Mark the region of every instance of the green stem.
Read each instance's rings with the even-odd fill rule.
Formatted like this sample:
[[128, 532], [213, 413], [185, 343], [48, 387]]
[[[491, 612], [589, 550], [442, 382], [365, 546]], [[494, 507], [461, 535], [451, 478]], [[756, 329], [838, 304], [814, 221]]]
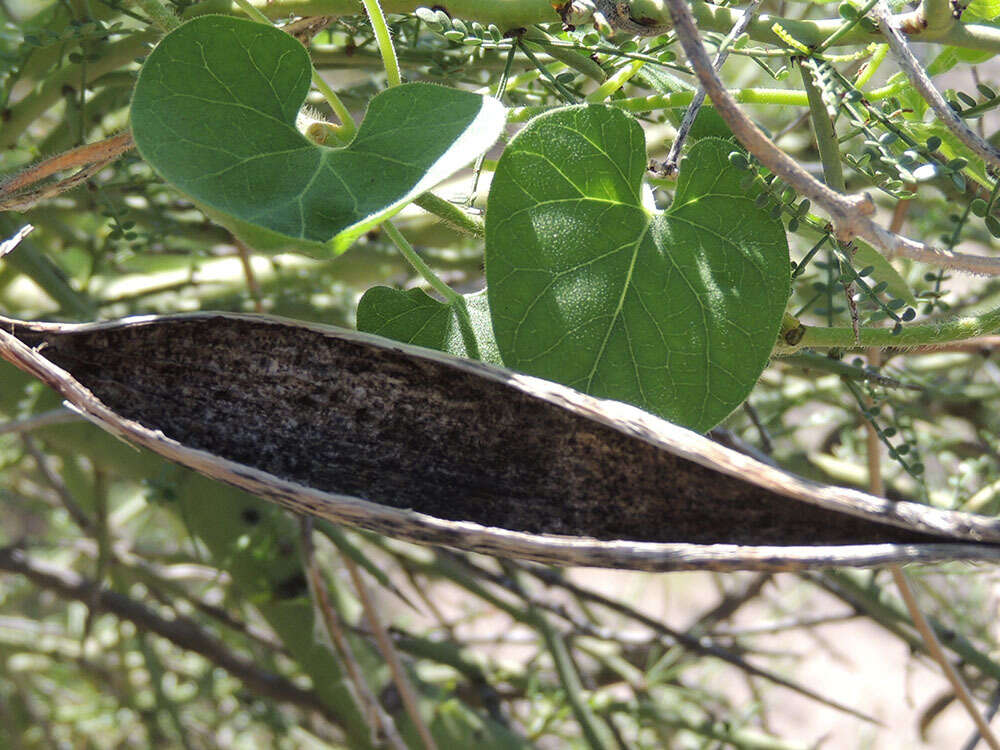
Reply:
[[475, 331], [467, 305], [465, 297], [449, 287], [418, 254], [396, 227], [389, 221], [385, 221], [382, 225], [386, 233], [404, 257], [430, 285], [435, 290], [444, 298], [446, 302], [454, 311], [457, 317], [459, 327], [470, 359], [481, 359], [481, 354], [475, 335]]
[[607, 80], [607, 75], [598, 63], [589, 57], [577, 51], [577, 48], [550, 36], [537, 27], [531, 27], [525, 31], [522, 39], [538, 45], [550, 56], [562, 62], [600, 84]]
[[[558, 23], [560, 19], [549, 0], [450, 0], [446, 5], [452, 17], [476, 20], [485, 25], [493, 23], [505, 30], [524, 28], [540, 23]], [[776, 23], [798, 41], [814, 47], [827, 39], [844, 25], [842, 17], [806, 21], [763, 14], [750, 23], [747, 33], [754, 41], [780, 45], [782, 41], [772, 28]], [[910, 36], [910, 42], [924, 43], [931, 42], [996, 52], [1000, 52], [1000, 30], [989, 26], [955, 23], [945, 28], [926, 28]], [[293, 15], [322, 15], [343, 16], [357, 13], [357, 0], [252, 0], [253, 4], [275, 19]], [[703, 31], [728, 32], [737, 22], [742, 9], [736, 7], [726, 7], [700, 0], [694, 0], [691, 5], [699, 27]], [[856, 26], [834, 41], [833, 46], [849, 46], [881, 41], [881, 35]], [[381, 0], [386, 12], [407, 13], [427, 4], [426, 0]], [[921, 17], [919, 13], [902, 14], [907, 21], [916, 21]]]
[[953, 15], [953, 8], [950, 0], [922, 0], [920, 11], [922, 14], [928, 30], [937, 31], [947, 30], [957, 24], [956, 20]]
[[[809, 106], [807, 91], [790, 89], [756, 88], [730, 90], [731, 94], [738, 103], [780, 106]], [[609, 101], [608, 104], [630, 112], [638, 113], [689, 106], [694, 97], [695, 91], [683, 91], [666, 94], [659, 94], [641, 97], [634, 97]], [[865, 96], [868, 101], [879, 101], [898, 94], [910, 86], [905, 79], [867, 92]], [[555, 107], [549, 105], [513, 107], [509, 112], [508, 122], [522, 122]]]
[[815, 83], [809, 61], [803, 61], [799, 66], [801, 77], [809, 103], [810, 115], [823, 168], [825, 181], [828, 186], [842, 193], [846, 191], [846, 187], [840, 157], [839, 144], [832, 120], [826, 109], [821, 92]]
[[[350, 142], [357, 130], [356, 124], [350, 112], [336, 93], [325, 81], [313, 65], [311, 77], [312, 83], [322, 95], [338, 118], [340, 122], [338, 137], [344, 143]], [[273, 25], [270, 19], [259, 10], [248, 0], [235, 0], [238, 6], [251, 18], [261, 23]]]
[[433, 193], [429, 192], [421, 195], [414, 202], [419, 207], [439, 217], [447, 224], [458, 231], [476, 238], [482, 238], [486, 235], [483, 220], [474, 218], [452, 203], [439, 197]]
[[450, 304], [460, 308], [464, 308], [464, 298], [448, 286], [419, 255], [391, 221], [385, 221], [382, 226], [387, 235], [404, 257], [427, 282], [436, 291]]
[[346, 143], [352, 140], [357, 131], [357, 126], [349, 110], [336, 93], [322, 77], [314, 67], [312, 73], [312, 83], [322, 95], [340, 121], [339, 134], [342, 141]]
[[571, 91], [555, 77], [551, 71], [551, 66], [546, 66], [538, 59], [527, 45], [518, 43], [518, 48], [532, 63], [539, 72], [553, 87], [568, 104], [577, 104], [577, 99], [573, 92]]
[[[530, 610], [532, 623], [543, 637], [554, 664], [557, 675], [571, 709], [579, 725], [585, 741], [592, 750], [604, 750], [611, 747], [615, 744], [592, 710], [586, 699], [583, 685], [562, 635], [549, 621], [546, 615], [535, 607]], [[524, 587], [520, 580], [524, 576], [515, 574], [519, 589]]]
[[251, 18], [257, 22], [269, 25], [273, 25], [271, 19], [264, 14], [250, 3], [249, 0], [235, 0], [236, 4]]
[[165, 32], [169, 32], [178, 27], [181, 22], [179, 18], [158, 0], [135, 0], [137, 5], [152, 19], [155, 25]]
[[867, 14], [880, 0], [869, 0], [863, 7], [856, 9], [857, 15], [852, 19], [846, 22], [818, 46], [818, 51], [822, 51], [834, 44], [856, 27]]
[[860, 331], [860, 338], [856, 339], [853, 330], [848, 327], [818, 327], [804, 326], [798, 330], [803, 334], [801, 338], [793, 347], [782, 343], [774, 354], [779, 355], [796, 351], [803, 348], [827, 348], [860, 349], [871, 347], [887, 349], [894, 348], [909, 348], [960, 341], [1000, 331], [1000, 307], [978, 316], [967, 316], [936, 324], [925, 324], [904, 327], [895, 335], [890, 328], [865, 328]]
[[387, 82], [389, 87], [400, 85], [402, 81], [397, 57], [386, 21], [378, 0], [362, 0], [369, 17], [383, 61], [387, 76]]
[[868, 83], [877, 71], [888, 54], [889, 49], [887, 44], [879, 44], [876, 48], [869, 62], [864, 66], [864, 70], [857, 78], [854, 83], [855, 87], [860, 90]]
[[619, 90], [645, 65], [645, 61], [633, 60], [624, 66], [610, 77], [593, 92], [586, 96], [586, 101], [590, 103], [599, 103]]

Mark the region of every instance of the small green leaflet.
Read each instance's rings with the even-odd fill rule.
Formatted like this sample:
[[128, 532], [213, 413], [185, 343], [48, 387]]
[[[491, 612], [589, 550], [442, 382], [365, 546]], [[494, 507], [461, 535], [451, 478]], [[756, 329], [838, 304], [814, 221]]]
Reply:
[[406, 204], [476, 158], [495, 142], [505, 123], [505, 110], [495, 99], [431, 84], [407, 84], [376, 94], [353, 141], [343, 149], [312, 144], [296, 128], [295, 121], [311, 85], [311, 67], [308, 53], [296, 39], [273, 27], [228, 16], [198, 17], [168, 34], [150, 54], [138, 76], [131, 108], [132, 130], [140, 154], [165, 179], [198, 203], [208, 214], [260, 251], [302, 250], [316, 255], [342, 252], [360, 235], [397, 212]]
[[563, 383], [593, 395], [627, 401], [692, 429], [706, 431], [718, 423], [746, 398], [769, 359], [790, 291], [789, 253], [783, 225], [758, 206], [740, 183], [745, 174], [728, 163], [733, 144], [711, 137], [696, 142], [683, 162], [672, 207], [662, 214], [650, 210], [641, 190], [647, 162], [643, 131], [635, 120], [611, 106], [565, 108], [536, 118], [511, 141], [500, 160], [492, 183], [486, 218], [486, 266], [491, 316], [502, 360], [512, 368]]
[[886, 257], [866, 243], [856, 240], [856, 248], [853, 259], [854, 267], [859, 270], [869, 266], [875, 267], [871, 277], [877, 282], [885, 281], [887, 285], [886, 290], [894, 298], [902, 299], [911, 307], [917, 307], [918, 303], [910, 286]]
[[501, 361], [490, 324], [488, 304], [485, 291], [464, 296], [468, 317], [468, 325], [454, 306], [435, 300], [420, 289], [399, 290], [378, 286], [370, 289], [363, 295], [357, 310], [357, 326], [359, 330], [467, 358], [480, 360], [499, 365]]

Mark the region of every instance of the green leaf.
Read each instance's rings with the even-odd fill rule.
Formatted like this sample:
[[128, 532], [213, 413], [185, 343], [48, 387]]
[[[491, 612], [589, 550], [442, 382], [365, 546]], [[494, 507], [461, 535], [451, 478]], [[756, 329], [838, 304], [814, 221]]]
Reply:
[[375, 95], [355, 139], [345, 148], [331, 148], [310, 143], [296, 128], [296, 118], [311, 84], [309, 55], [297, 40], [273, 27], [226, 16], [202, 16], [183, 25], [166, 36], [147, 58], [136, 84], [131, 111], [133, 134], [140, 153], [162, 177], [195, 200], [207, 213], [259, 251], [343, 252], [357, 237], [400, 210], [403, 206], [483, 153], [497, 139], [505, 120], [504, 108], [494, 99], [430, 84], [405, 84]]
[[1000, 0], [972, 0], [966, 7], [962, 15], [963, 22], [990, 21], [1000, 16]]
[[362, 331], [472, 359], [478, 359], [495, 364], [502, 364], [490, 322], [486, 291], [464, 296], [469, 322], [455, 306], [435, 300], [420, 289], [403, 291], [377, 285], [365, 292], [359, 303], [357, 311], [357, 328]]
[[563, 109], [536, 118], [511, 141], [501, 158], [493, 180], [486, 219], [486, 266], [491, 314], [501, 356], [509, 367], [561, 382], [594, 395], [626, 401], [697, 430], [707, 430], [723, 419], [747, 396], [768, 361], [779, 328], [790, 288], [788, 247], [783, 228], [739, 186], [745, 174], [728, 163], [733, 144], [712, 138], [698, 140], [683, 163], [672, 207], [662, 215], [647, 208], [642, 185], [646, 161], [643, 131], [635, 120], [614, 108], [592, 106]]
[[959, 48], [951, 46], [945, 46], [937, 56], [930, 63], [927, 67], [927, 74], [932, 77], [946, 72], [951, 69], [960, 62], [959, 57]]

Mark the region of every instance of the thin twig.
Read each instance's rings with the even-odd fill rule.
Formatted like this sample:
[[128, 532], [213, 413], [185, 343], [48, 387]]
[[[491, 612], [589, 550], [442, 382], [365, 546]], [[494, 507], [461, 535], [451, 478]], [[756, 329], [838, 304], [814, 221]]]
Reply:
[[966, 146], [993, 168], [1000, 169], [1000, 151], [969, 128], [946, 101], [936, 88], [910, 48], [906, 40], [898, 28], [885, 0], [880, 0], [874, 10], [874, 15], [890, 47], [892, 54], [912, 85], [930, 106], [941, 122]]
[[247, 288], [253, 302], [254, 311], [261, 314], [264, 310], [261, 290], [254, 271], [249, 247], [242, 241], [238, 238], [234, 236], [234, 240], [247, 284]]
[[869, 218], [876, 208], [869, 197], [844, 195], [828, 187], [808, 173], [794, 160], [778, 148], [739, 108], [714, 71], [685, 0], [667, 0], [674, 20], [674, 27], [692, 68], [721, 116], [743, 145], [768, 169], [815, 205], [820, 206], [831, 216], [838, 238], [845, 242], [860, 236], [877, 248], [881, 248], [890, 258], [897, 255], [934, 265], [985, 275], [1000, 275], [1000, 259], [969, 255], [941, 249], [892, 233]]
[[[994, 691], [993, 696], [985, 714], [986, 720], [990, 722], [1000, 708], [1000, 687]], [[975, 731], [966, 744], [963, 746], [962, 750], [974, 750], [982, 738], [979, 732]]]
[[[872, 494], [880, 497], [884, 496], [885, 489], [882, 476], [881, 461], [881, 442], [875, 425], [869, 418], [864, 421], [866, 429], [866, 449], [869, 478], [869, 490]], [[869, 348], [868, 353], [869, 366], [877, 368], [881, 365], [881, 351], [877, 348]], [[868, 406], [872, 407], [873, 401], [868, 398]]]
[[76, 573], [33, 560], [19, 548], [0, 548], [0, 570], [22, 575], [41, 588], [51, 590], [64, 598], [88, 603], [100, 612], [106, 612], [133, 623], [141, 630], [155, 633], [181, 648], [199, 654], [209, 662], [225, 669], [253, 692], [280, 702], [296, 705], [308, 711], [317, 711], [337, 726], [341, 726], [341, 719], [312, 691], [301, 688], [283, 676], [259, 668], [251, 658], [232, 651], [220, 640], [201, 628], [194, 620], [175, 612], [170, 620], [164, 619], [139, 601], [104, 587], [95, 581], [83, 578]]
[[11, 434], [19, 434], [54, 425], [83, 421], [82, 415], [77, 412], [64, 408], [58, 408], [21, 419], [9, 421], [0, 425], [0, 435]]
[[[560, 573], [535, 565], [516, 565], [547, 585], [559, 587], [576, 596], [631, 618], [685, 649], [701, 656], [715, 657], [745, 672], [786, 688], [832, 708], [869, 722], [877, 723], [875, 719], [859, 711], [826, 697], [815, 691], [748, 662], [738, 655], [703, 636], [696, 636], [673, 628], [621, 602], [573, 583], [563, 578]], [[550, 600], [532, 597], [526, 600], [534, 607], [547, 610], [565, 619], [582, 629], [590, 624], [581, 622], [564, 608]], [[476, 565], [466, 558], [455, 555], [454, 559], [476, 571], [477, 575], [485, 577], [501, 587], [510, 589], [510, 582]]]
[[905, 603], [915, 627], [922, 637], [930, 655], [936, 661], [955, 692], [956, 696], [966, 709], [987, 745], [993, 750], [1000, 750], [1000, 744], [989, 725], [977, 707], [972, 696], [957, 670], [947, 658], [935, 633], [919, 608], [910, 585], [900, 566], [894, 564], [890, 569], [895, 583]]
[[354, 655], [329, 596], [315, 557], [312, 541], [312, 525], [310, 517], [302, 517], [300, 525], [303, 564], [306, 571], [313, 600], [326, 632], [340, 657], [356, 697], [369, 713], [369, 717], [381, 731], [389, 745], [398, 750], [408, 750], [400, 735], [392, 718], [385, 710], [368, 684], [361, 667]]
[[48, 463], [48, 459], [38, 447], [33, 438], [26, 434], [22, 434], [21, 439], [26, 450], [33, 458], [38, 469], [45, 480], [56, 493], [65, 509], [74, 522], [86, 533], [92, 535], [97, 532], [93, 521], [79, 505], [61, 478], [55, 472]]
[[418, 698], [389, 635], [379, 617], [378, 610], [355, 562], [348, 555], [342, 555], [342, 559], [354, 586], [358, 594], [377, 647], [388, 665], [406, 711], [425, 747], [429, 750], [437, 750], [437, 745], [419, 710]]
[[[677, 135], [670, 149], [666, 158], [659, 166], [658, 171], [668, 177], [677, 173], [681, 150], [706, 96], [705, 89], [700, 88], [686, 111], [678, 130]], [[762, 0], [752, 0], [743, 13], [737, 23], [723, 40], [719, 46], [712, 64], [715, 70], [720, 70], [728, 56], [731, 45], [746, 29], [759, 8]]]
[[112, 158], [85, 167], [75, 174], [67, 178], [34, 190], [27, 191], [0, 202], [0, 212], [9, 211], [25, 212], [29, 210], [42, 201], [59, 195], [75, 188], [91, 179], [116, 160]]

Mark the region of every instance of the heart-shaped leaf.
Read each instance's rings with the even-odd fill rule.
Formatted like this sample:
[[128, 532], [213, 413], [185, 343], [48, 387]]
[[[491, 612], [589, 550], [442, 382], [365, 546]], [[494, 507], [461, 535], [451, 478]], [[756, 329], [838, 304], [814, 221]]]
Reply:
[[706, 431], [724, 418], [746, 397], [769, 360], [789, 293], [789, 252], [783, 226], [755, 203], [740, 184], [745, 174], [727, 161], [733, 145], [710, 137], [694, 145], [683, 163], [672, 206], [663, 214], [648, 209], [641, 184], [647, 163], [642, 130], [636, 121], [613, 107], [589, 106], [563, 109], [536, 118], [511, 141], [500, 160], [491, 188], [486, 219], [486, 265], [491, 315], [500, 353], [507, 366], [566, 384], [590, 394], [630, 402], [695, 430]]
[[454, 305], [437, 301], [418, 288], [405, 291], [378, 286], [366, 291], [357, 307], [357, 328], [362, 331], [472, 359], [477, 359], [495, 364], [501, 364], [490, 321], [486, 291], [464, 296], [467, 317]]
[[355, 139], [345, 148], [331, 148], [310, 143], [296, 128], [295, 121], [310, 86], [311, 66], [307, 52], [296, 39], [273, 27], [227, 16], [202, 16], [167, 34], [146, 60], [136, 85], [131, 108], [132, 130], [139, 151], [160, 175], [196, 201], [206, 212], [258, 250], [344, 250], [356, 238], [483, 153], [499, 136], [506, 118], [503, 107], [494, 99], [430, 84], [406, 84], [375, 95]]

